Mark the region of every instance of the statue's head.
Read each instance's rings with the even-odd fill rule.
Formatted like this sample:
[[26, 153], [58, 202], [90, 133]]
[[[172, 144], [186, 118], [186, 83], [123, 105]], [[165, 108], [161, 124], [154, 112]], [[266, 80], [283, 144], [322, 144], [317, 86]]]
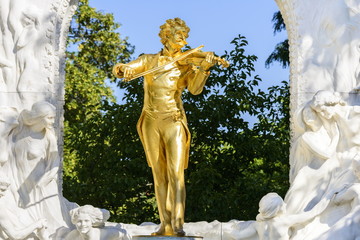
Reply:
[[45, 101], [34, 103], [30, 111], [26, 110], [24, 110], [21, 114], [21, 120], [23, 124], [28, 125], [41, 124], [46, 128], [52, 128], [52, 127], [54, 123], [56, 113], [56, 109], [53, 105], [48, 102]]
[[257, 220], [260, 221], [264, 221], [275, 217], [285, 212], [286, 205], [281, 197], [276, 193], [269, 193], [262, 197], [262, 198], [259, 203], [259, 213], [257, 216]]
[[182, 19], [178, 18], [173, 18], [175, 19], [170, 19], [166, 20], [166, 23], [160, 26], [160, 30], [159, 35], [161, 39], [161, 41], [164, 46], [169, 45], [173, 45], [178, 48], [182, 48], [183, 46], [187, 44], [186, 39], [189, 35], [188, 34], [190, 30], [190, 29]]
[[314, 96], [312, 100], [313, 107], [314, 106], [320, 106], [324, 105], [331, 106], [339, 104], [341, 101], [341, 97], [339, 93], [325, 90], [319, 90]]
[[345, 105], [345, 103], [342, 99], [339, 93], [323, 90], [316, 92], [310, 103], [311, 108], [325, 118], [328, 119], [332, 118], [335, 113], [334, 106], [339, 105]]
[[71, 220], [72, 222], [76, 227], [79, 232], [83, 233], [87, 233], [93, 227], [103, 227], [105, 222], [109, 219], [110, 215], [108, 211], [103, 209], [96, 208], [91, 205], [85, 205], [78, 208], [76, 208], [70, 211]]

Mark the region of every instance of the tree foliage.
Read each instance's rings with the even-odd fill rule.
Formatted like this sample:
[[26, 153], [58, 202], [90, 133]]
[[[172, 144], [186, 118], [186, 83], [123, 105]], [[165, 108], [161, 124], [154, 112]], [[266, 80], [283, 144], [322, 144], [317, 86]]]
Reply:
[[[96, 126], [100, 124], [111, 128], [103, 117], [111, 115], [105, 114], [110, 103], [114, 102], [114, 97], [110, 87], [106, 83], [106, 79], [115, 79], [111, 74], [112, 67], [115, 63], [128, 61], [133, 51], [133, 47], [125, 39], [121, 39], [117, 31], [119, 24], [115, 23], [112, 14], [104, 14], [89, 6], [87, 0], [81, 0], [70, 29], [67, 56], [65, 93], [65, 112], [64, 131], [65, 135], [64, 148], [64, 195], [72, 201], [82, 204], [90, 203], [96, 206], [112, 206], [114, 199], [107, 199], [108, 203], [104, 203], [104, 192], [108, 192], [110, 186], [116, 187], [117, 176], [120, 172], [111, 176], [107, 175], [106, 168], [100, 169], [105, 165], [109, 164], [108, 168], [113, 168], [113, 157], [104, 162], [105, 156], [110, 147], [103, 131], [97, 131]], [[115, 184], [104, 181], [112, 178]]]
[[[288, 88], [286, 82], [263, 91], [260, 87], [261, 79], [255, 73], [254, 65], [256, 56], [246, 54], [247, 40], [242, 36], [238, 36], [232, 42], [234, 49], [224, 54], [231, 64], [226, 70], [215, 66], [202, 94], [195, 96], [186, 91], [183, 98], [192, 137], [189, 167], [186, 171], [187, 197], [186, 221], [215, 220], [227, 221], [233, 219], [255, 219], [260, 198], [268, 192], [275, 191], [282, 195], [287, 191], [289, 135], [288, 112]], [[144, 152], [136, 130], [136, 123], [141, 111], [143, 99], [142, 79], [127, 83], [118, 82], [125, 94], [121, 104], [114, 102], [111, 91], [104, 80], [111, 77], [111, 68], [115, 62], [127, 62], [133, 49], [126, 40], [121, 40], [115, 30], [119, 27], [113, 20], [112, 15], [96, 12], [87, 2], [82, 0], [70, 32], [70, 45], [68, 53], [65, 114], [64, 196], [80, 205], [89, 204], [110, 210], [113, 222], [140, 223], [146, 221], [157, 221], [157, 216], [151, 170], [147, 165]]]
[[258, 87], [262, 80], [255, 74], [254, 64], [257, 58], [252, 55], [246, 55], [245, 49], [248, 44], [244, 36], [239, 36], [232, 41], [234, 49], [224, 55], [230, 62], [230, 67], [226, 69], [216, 68], [208, 80], [205, 91], [199, 96], [192, 96], [188, 94], [183, 98], [188, 117], [190, 129], [193, 135], [189, 169], [187, 171], [187, 216], [190, 221], [210, 220], [217, 219], [223, 221], [227, 221], [231, 219], [254, 219], [258, 209], [258, 200], [269, 191], [276, 191], [283, 195], [287, 189], [288, 135], [288, 92], [286, 82], [281, 86], [272, 87], [265, 92]]
[[276, 11], [278, 12], [275, 12], [272, 19], [273, 25], [274, 34], [277, 34], [275, 33], [280, 32], [287, 29], [286, 28], [286, 27], [280, 11]]
[[[290, 63], [289, 56], [289, 44], [288, 39], [285, 39], [285, 40], [281, 42], [276, 45], [274, 50], [267, 59], [265, 63], [265, 67], [270, 67], [271, 64], [275, 62], [279, 62], [283, 68], [287, 68], [288, 67]], [[286, 27], [280, 11], [278, 11], [274, 13], [272, 20], [273, 24], [274, 34], [275, 34], [284, 30], [286, 30]]]
[[283, 68], [287, 68], [288, 67], [290, 63], [289, 56], [289, 43], [287, 38], [286, 40], [285, 40], [281, 42], [276, 45], [274, 50], [269, 56], [265, 62], [265, 66], [268, 67], [274, 62], [279, 62]]

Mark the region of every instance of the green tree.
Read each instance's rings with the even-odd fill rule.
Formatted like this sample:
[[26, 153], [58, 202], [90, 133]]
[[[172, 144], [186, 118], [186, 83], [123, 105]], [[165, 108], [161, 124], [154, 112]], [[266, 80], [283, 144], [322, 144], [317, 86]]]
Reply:
[[[70, 31], [70, 45], [68, 53], [65, 114], [64, 195], [70, 200], [82, 205], [88, 204], [109, 209], [112, 214], [112, 222], [140, 223], [146, 221], [157, 221], [157, 217], [151, 171], [147, 165], [144, 152], [136, 130], [136, 123], [141, 111], [143, 99], [143, 91], [141, 78], [128, 83], [118, 82], [119, 87], [126, 91], [121, 104], [114, 103], [110, 88], [105, 84], [105, 79], [112, 79], [111, 69], [115, 62], [127, 62], [133, 49], [126, 40], [121, 40], [115, 30], [119, 27], [113, 20], [111, 15], [99, 13], [89, 6], [87, 1], [81, 1]], [[232, 63], [228, 69], [214, 68], [203, 93], [194, 97], [186, 91], [183, 97], [192, 136], [192, 142], [189, 167], [186, 171], [187, 191], [187, 204], [186, 221], [208, 220], [253, 219], [257, 212], [257, 203], [266, 192], [275, 191], [283, 195], [287, 189], [288, 169], [288, 90], [286, 82], [263, 91], [259, 88], [260, 78], [255, 74], [254, 64], [256, 56], [246, 54], [247, 40], [240, 35], [232, 43], [235, 49], [223, 55]]]
[[242, 35], [231, 41], [235, 48], [224, 56], [230, 61], [230, 67], [226, 69], [215, 68], [207, 82], [205, 91], [200, 96], [192, 96], [188, 93], [183, 99], [189, 122], [189, 126], [193, 136], [189, 167], [187, 171], [187, 211], [186, 215], [189, 221], [212, 220], [217, 219], [223, 221], [227, 221], [231, 219], [254, 219], [258, 209], [258, 202], [262, 196], [271, 191], [275, 191], [282, 195], [287, 191], [289, 134], [288, 129], [288, 92], [287, 83], [283, 82], [281, 86], [275, 86], [263, 92], [259, 87], [261, 80], [255, 73], [254, 64], [257, 59], [255, 55], [247, 55], [245, 50], [248, 43]]
[[104, 14], [89, 6], [87, 0], [81, 0], [70, 29], [67, 56], [65, 93], [64, 150], [64, 195], [72, 201], [82, 204], [90, 203], [96, 206], [103, 207], [110, 205], [112, 200], [107, 198], [110, 203], [105, 203], [101, 199], [109, 186], [117, 187], [109, 182], [103, 183], [106, 178], [116, 182], [118, 178], [114, 175], [106, 176], [106, 168], [102, 169], [97, 168], [107, 164], [112, 167], [112, 162], [98, 155], [111, 148], [105, 138], [102, 137], [103, 132], [97, 130], [97, 125], [106, 124], [102, 118], [108, 107], [115, 100], [111, 88], [105, 83], [107, 79], [115, 80], [111, 73], [112, 66], [116, 63], [128, 61], [133, 51], [133, 47], [125, 39], [121, 39], [118, 32], [119, 24], [115, 23], [112, 14]]
[[[288, 67], [290, 63], [289, 56], [289, 44], [288, 39], [285, 39], [285, 40], [281, 42], [276, 45], [274, 50], [267, 59], [264, 66], [269, 67], [274, 62], [278, 62], [282, 65], [283, 69]], [[280, 11], [274, 13], [272, 20], [273, 24], [274, 34], [275, 34], [284, 30], [286, 30], [286, 27]]]

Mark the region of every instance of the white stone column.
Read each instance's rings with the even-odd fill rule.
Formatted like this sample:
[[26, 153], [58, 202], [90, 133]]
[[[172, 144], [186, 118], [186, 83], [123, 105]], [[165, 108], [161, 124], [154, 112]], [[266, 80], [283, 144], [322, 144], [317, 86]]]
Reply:
[[291, 239], [353, 239], [360, 234], [357, 227], [359, 216], [358, 206], [359, 200], [358, 194], [359, 184], [358, 168], [360, 160], [360, 0], [275, 0], [280, 8], [287, 29], [290, 47], [291, 128], [290, 179], [291, 186], [285, 197], [287, 215], [310, 213], [316, 209], [321, 200], [329, 200], [328, 207], [300, 226], [295, 226]]
[[[290, 48], [290, 73], [291, 95], [291, 110], [293, 114], [307, 102], [310, 100], [317, 91], [322, 90], [334, 91], [339, 92], [350, 105], [360, 105], [359, 93], [360, 81], [360, 17], [359, 13], [360, 5], [359, 1], [355, 0], [320, 0], [316, 1], [306, 0], [275, 0], [280, 9], [285, 22], [289, 40]], [[295, 137], [297, 132], [294, 125], [293, 127]], [[294, 124], [294, 115], [292, 119], [292, 124]]]
[[[13, 224], [8, 228], [18, 233], [30, 225], [35, 229], [28, 228], [40, 238], [45, 239], [39, 232], [39, 219], [47, 219], [48, 235], [53, 234], [59, 227], [67, 227], [70, 223], [70, 219], [67, 202], [62, 196], [61, 187], [63, 132], [63, 118], [66, 39], [71, 19], [76, 9], [78, 0], [2, 0], [0, 6], [0, 172], [0, 185], [9, 185], [7, 190], [4, 196], [0, 195], [0, 202], [1, 208], [8, 212], [8, 220]], [[0, 213], [0, 226], [3, 224], [4, 218]], [[5, 233], [0, 227], [0, 239]]]

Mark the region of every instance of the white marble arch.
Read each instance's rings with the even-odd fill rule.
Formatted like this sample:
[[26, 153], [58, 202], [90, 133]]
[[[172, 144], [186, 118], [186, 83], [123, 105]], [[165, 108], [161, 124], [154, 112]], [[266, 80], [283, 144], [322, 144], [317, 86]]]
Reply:
[[[188, 233], [204, 235], [206, 240], [219, 239], [261, 239], [262, 226], [269, 225], [274, 218], [278, 218], [285, 222], [294, 216], [308, 216], [301, 225], [289, 225], [289, 235], [283, 233], [278, 239], [335, 239], [340, 235], [346, 240], [354, 239], [357, 234], [358, 219], [360, 215], [357, 196], [358, 190], [358, 165], [360, 158], [360, 0], [275, 0], [280, 8], [286, 24], [290, 45], [291, 127], [291, 186], [283, 201], [277, 196], [278, 204], [260, 202], [260, 208], [266, 208], [273, 213], [272, 217], [251, 222], [231, 221], [227, 223], [211, 222], [187, 223], [185, 227]], [[77, 0], [2, 0], [0, 7], [0, 147], [0, 175], [9, 175], [10, 185], [3, 189], [0, 181], [0, 201], [5, 206], [13, 206], [14, 212], [19, 212], [24, 222], [19, 227], [31, 227], [22, 233], [31, 235], [17, 239], [56, 239], [54, 227], [47, 228], [50, 232], [45, 234], [41, 229], [48, 225], [41, 214], [37, 216], [20, 204], [18, 192], [22, 182], [26, 182], [11, 175], [11, 167], [24, 160], [38, 159], [39, 166], [47, 166], [42, 162], [49, 159], [59, 165], [49, 169], [45, 167], [37, 169], [45, 175], [50, 174], [51, 181], [56, 178], [57, 200], [68, 209], [75, 208], [61, 197], [61, 174], [53, 174], [53, 169], [61, 169], [62, 149], [62, 122], [64, 98], [65, 60], [65, 46], [68, 27], [77, 4]], [[137, 226], [126, 224], [121, 226], [131, 234], [152, 232], [156, 226], [152, 224]], [[40, 143], [47, 147], [46, 151], [35, 151], [31, 144], [23, 142], [22, 136], [31, 139], [48, 138]], [[31, 121], [26, 123], [28, 129], [22, 133], [23, 116], [36, 115], [34, 125]], [[29, 152], [20, 157], [16, 149], [19, 144], [29, 145]], [[5, 218], [0, 216], [0, 239], [7, 239], [2, 224]], [[36, 130], [39, 126], [43, 127], [47, 120], [47, 134], [41, 134]], [[39, 104], [53, 110], [43, 113], [36, 108]], [[45, 186], [37, 189], [42, 194], [47, 192]], [[244, 237], [240, 237], [244, 231], [251, 232]], [[51, 122], [52, 114], [55, 114], [55, 122]], [[342, 227], [344, 222], [350, 223], [345, 228]], [[36, 145], [40, 141], [29, 141]], [[63, 212], [68, 218], [70, 212]], [[3, 154], [5, 148], [9, 154]], [[63, 233], [67, 233], [70, 229], [65, 229]], [[70, 221], [64, 217], [63, 222]], [[35, 184], [30, 188], [39, 187]]]
[[[360, 21], [360, 2], [357, 0], [324, 0], [313, 1], [309, 0], [275, 0], [280, 9], [286, 25], [290, 46], [291, 111], [293, 115], [297, 110], [305, 105], [313, 96], [317, 91], [322, 90], [335, 91], [340, 93], [348, 101], [350, 105], [359, 105], [360, 101], [359, 95], [360, 77], [359, 72], [360, 68], [359, 64], [360, 54], [360, 29], [359, 25]], [[295, 124], [296, 118], [294, 115], [292, 119], [293, 129], [293, 133], [296, 137], [298, 134]]]
[[62, 145], [62, 140], [64, 92], [66, 40], [70, 22], [78, 4], [78, 0], [2, 0], [0, 6], [0, 151], [0, 176], [9, 179], [9, 185], [0, 182], [0, 196], [1, 204], [14, 214], [14, 218], [6, 218], [4, 213], [0, 218], [0, 239], [52, 239], [59, 227], [66, 227], [71, 224], [68, 210], [75, 206], [62, 197], [61, 175]]
[[56, 130], [61, 142], [61, 122], [62, 108], [64, 101], [65, 58], [66, 42], [68, 28], [72, 17], [76, 9], [78, 0], [2, 0], [0, 10], [0, 107], [11, 107], [16, 108], [19, 113], [24, 109], [30, 109], [35, 102], [46, 100], [56, 106], [58, 113], [56, 125]]
[[[360, 0], [275, 0], [280, 9], [286, 25], [290, 46], [290, 82], [291, 104], [291, 123], [290, 188], [284, 199], [289, 214], [299, 214], [311, 211], [320, 201], [332, 195], [335, 199], [336, 193], [342, 191], [345, 184], [355, 184], [359, 181], [356, 175], [353, 161], [359, 161], [360, 151], [360, 22]], [[304, 224], [292, 228], [290, 239], [334, 239], [342, 234], [342, 240], [354, 239], [354, 235], [357, 231], [355, 227], [360, 215], [356, 208], [347, 201], [331, 200], [327, 208], [312, 220]], [[348, 224], [345, 229], [344, 225], [345, 220]], [[332, 226], [337, 229], [331, 231]]]

